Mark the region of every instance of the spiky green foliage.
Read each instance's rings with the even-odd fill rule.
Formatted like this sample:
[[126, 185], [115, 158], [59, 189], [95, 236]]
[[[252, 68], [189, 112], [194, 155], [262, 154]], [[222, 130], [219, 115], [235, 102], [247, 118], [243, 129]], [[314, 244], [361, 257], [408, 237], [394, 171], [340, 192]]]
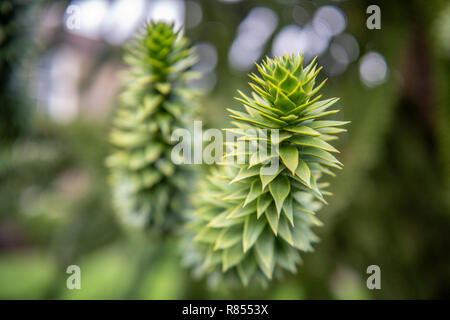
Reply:
[[124, 59], [130, 68], [126, 75], [124, 90], [121, 95], [109, 139], [115, 150], [107, 160], [107, 164], [110, 168], [115, 204], [119, 215], [126, 223], [140, 227], [152, 224], [161, 228], [170, 227], [178, 219], [185, 204], [185, 197], [189, 182], [189, 172], [186, 168], [174, 165], [170, 155], [173, 144], [171, 134], [176, 128], [186, 128], [195, 105], [196, 94], [187, 87], [186, 81], [196, 74], [190, 70], [196, 59], [187, 39], [174, 30], [174, 25], [163, 22], [149, 22], [136, 38], [134, 43], [127, 48], [127, 52]]
[[[327, 142], [338, 138], [334, 135], [346, 130], [338, 128], [347, 122], [322, 119], [339, 111], [329, 109], [339, 100], [335, 98], [322, 100], [319, 91], [325, 81], [316, 86], [316, 77], [320, 71], [314, 59], [307, 67], [302, 67], [303, 55], [284, 56], [280, 58], [268, 59], [258, 66], [259, 75], [251, 74], [253, 91], [251, 98], [239, 91], [241, 97], [236, 99], [242, 102], [246, 112], [229, 110], [236, 126], [232, 131], [249, 143], [244, 146], [237, 141], [231, 144], [231, 149], [226, 156], [245, 154], [246, 162], [242, 165], [225, 165], [215, 169], [200, 187], [197, 209], [189, 227], [192, 233], [186, 244], [186, 262], [195, 268], [196, 272], [217, 275], [223, 274], [228, 278], [239, 278], [245, 286], [253, 279], [264, 283], [283, 269], [294, 272], [300, 260], [300, 251], [312, 251], [312, 244], [319, 240], [310, 228], [321, 224], [315, 215], [325, 201], [327, 183], [318, 182], [323, 174], [334, 175], [329, 168], [342, 168], [341, 164], [332, 153], [339, 152]], [[270, 175], [262, 170], [269, 165], [267, 159], [249, 151], [250, 145], [256, 143], [254, 132], [245, 129], [278, 129], [279, 137], [275, 140], [275, 132], [267, 131], [266, 137], [278, 154], [279, 170]]]
[[0, 0], [0, 99], [1, 103], [0, 112], [0, 143], [8, 144], [13, 139], [24, 133], [28, 124], [29, 111], [27, 107], [27, 96], [25, 78], [24, 76], [26, 64], [26, 59], [34, 49], [34, 45], [30, 26], [34, 24], [33, 14], [41, 1], [37, 1], [33, 3], [27, 1], [21, 0], [12, 1], [8, 0]]

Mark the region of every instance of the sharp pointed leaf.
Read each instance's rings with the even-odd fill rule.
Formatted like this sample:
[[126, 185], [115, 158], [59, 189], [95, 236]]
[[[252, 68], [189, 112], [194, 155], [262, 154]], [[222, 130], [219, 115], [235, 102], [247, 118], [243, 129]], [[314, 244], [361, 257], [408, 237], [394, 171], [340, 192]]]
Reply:
[[278, 230], [279, 218], [276, 210], [273, 204], [272, 204], [266, 209], [265, 214], [266, 218], [274, 234], [276, 235], [278, 234]]
[[299, 164], [295, 172], [295, 175], [299, 177], [304, 184], [309, 187], [310, 187], [310, 181], [311, 173], [309, 168], [305, 161], [299, 159]]
[[294, 175], [298, 165], [299, 155], [297, 147], [291, 145], [289, 146], [280, 146], [278, 151], [281, 159], [284, 164], [292, 173]]
[[266, 193], [259, 197], [257, 201], [257, 218], [259, 219], [261, 215], [265, 212], [267, 208], [270, 204], [272, 201], [272, 196]]

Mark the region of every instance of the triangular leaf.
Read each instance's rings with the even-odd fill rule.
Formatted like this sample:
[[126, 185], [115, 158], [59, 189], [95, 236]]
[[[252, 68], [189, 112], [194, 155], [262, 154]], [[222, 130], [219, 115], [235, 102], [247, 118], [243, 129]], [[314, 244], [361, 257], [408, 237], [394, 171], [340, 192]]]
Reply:
[[252, 182], [251, 186], [243, 206], [245, 207], [246, 205], [258, 197], [263, 193], [261, 183], [259, 179], [257, 179]]
[[310, 251], [313, 249], [312, 248], [309, 241], [307, 237], [301, 228], [297, 227], [293, 229], [292, 235], [293, 237], [294, 247], [303, 251]]
[[292, 226], [294, 226], [293, 211], [292, 197], [290, 196], [288, 196], [283, 205], [283, 211], [286, 217], [289, 221]]
[[320, 132], [317, 131], [308, 126], [303, 125], [303, 126], [296, 127], [284, 128], [284, 130], [291, 132], [307, 135], [314, 136], [320, 136]]
[[243, 259], [245, 255], [243, 251], [241, 243], [238, 243], [238, 244], [232, 247], [223, 250], [222, 257], [222, 271], [224, 272], [226, 271], [237, 264]]
[[290, 100], [280, 89], [278, 89], [276, 94], [276, 98], [274, 103], [276, 106], [278, 108], [285, 113], [286, 113], [296, 107], [295, 103]]
[[242, 167], [239, 172], [236, 176], [230, 183], [231, 184], [244, 179], [254, 176], [259, 174], [259, 170], [257, 167], [251, 168], [250, 169], [245, 167]]
[[321, 159], [336, 163], [342, 165], [333, 155], [326, 151], [312, 147], [304, 147], [302, 151], [302, 154], [309, 155], [320, 158]]
[[257, 240], [259, 236], [263, 230], [266, 224], [267, 223], [263, 220], [257, 220], [257, 218], [253, 215], [246, 217], [246, 219], [244, 225], [244, 229], [243, 234], [242, 241], [244, 252], [245, 252], [252, 247]]
[[238, 274], [244, 286], [248, 285], [253, 275], [256, 270], [257, 265], [255, 259], [251, 256], [247, 256], [237, 267]]
[[288, 220], [281, 216], [278, 228], [279, 234], [279, 235], [291, 245], [293, 245], [293, 239], [290, 227], [288, 221]]
[[200, 242], [211, 243], [215, 243], [218, 237], [222, 231], [220, 229], [216, 229], [205, 226], [200, 231], [196, 236], [195, 235], [194, 241]]
[[320, 137], [319, 137], [298, 136], [291, 138], [290, 141], [295, 144], [312, 147], [320, 149], [331, 152], [336, 152], [338, 153], [339, 151], [329, 144], [321, 139]]
[[224, 229], [221, 231], [215, 243], [214, 250], [223, 249], [229, 248], [235, 244], [240, 241], [242, 234], [242, 230], [240, 226], [238, 227], [232, 227]]
[[274, 234], [277, 235], [278, 231], [278, 227], [279, 219], [277, 212], [273, 204], [272, 204], [266, 209], [265, 214], [265, 215], [270, 226]]
[[255, 246], [256, 250], [256, 254], [266, 267], [269, 268], [273, 264], [274, 260], [275, 243], [275, 239], [271, 233], [271, 232], [266, 229], [260, 236], [257, 241]]
[[265, 174], [264, 169], [266, 167], [261, 167], [260, 170], [260, 178], [262, 185], [262, 186], [263, 191], [267, 185], [278, 176], [278, 175], [281, 171], [281, 169], [280, 169], [276, 172], [273, 174]]
[[244, 218], [227, 219], [229, 215], [229, 212], [225, 211], [216, 217], [208, 223], [208, 226], [214, 228], [222, 228], [242, 223], [244, 220]]
[[296, 263], [301, 260], [300, 255], [299, 257], [298, 251], [292, 248], [288, 245], [287, 244], [282, 246], [277, 250], [277, 264], [281, 266], [283, 268], [293, 273], [296, 271]]
[[259, 218], [266, 210], [272, 201], [272, 196], [266, 193], [259, 197], [257, 201], [257, 217], [259, 220]]
[[314, 129], [317, 129], [327, 127], [331, 127], [342, 126], [346, 124], [350, 123], [350, 121], [346, 121], [328, 120], [321, 120], [317, 121], [313, 121], [308, 125]]
[[305, 161], [299, 159], [299, 164], [295, 172], [295, 175], [299, 177], [304, 184], [309, 187], [310, 187], [310, 181], [311, 173], [309, 168]]
[[289, 181], [284, 175], [280, 175], [282, 176], [277, 177], [274, 181], [269, 184], [269, 190], [275, 202], [276, 207], [278, 215], [278, 217], [280, 213], [283, 206], [284, 201], [289, 194], [291, 186]]

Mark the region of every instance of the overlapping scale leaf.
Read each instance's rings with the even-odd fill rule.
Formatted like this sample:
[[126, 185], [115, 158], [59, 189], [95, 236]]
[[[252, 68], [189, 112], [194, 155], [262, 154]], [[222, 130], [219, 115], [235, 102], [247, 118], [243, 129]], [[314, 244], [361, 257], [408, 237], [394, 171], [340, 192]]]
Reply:
[[[325, 188], [328, 184], [319, 182], [323, 174], [334, 175], [330, 169], [343, 167], [335, 155], [339, 152], [330, 143], [335, 134], [346, 131], [340, 127], [348, 122], [333, 120], [325, 120], [325, 116], [339, 111], [332, 108], [339, 99], [334, 98], [323, 100], [318, 93], [325, 81], [317, 84], [316, 77], [320, 71], [314, 59], [308, 66], [303, 67], [303, 57], [299, 55], [285, 56], [266, 60], [258, 66], [259, 74], [251, 74], [253, 92], [249, 96], [239, 91], [238, 99], [243, 105], [245, 111], [229, 110], [237, 128], [228, 129], [240, 137], [228, 147], [227, 158], [241, 153], [246, 155], [246, 163], [242, 165], [226, 164], [212, 170], [212, 174], [200, 186], [197, 210], [189, 224], [191, 236], [186, 243], [186, 261], [200, 274], [220, 275], [230, 279], [240, 279], [244, 286], [254, 280], [264, 283], [283, 270], [294, 272], [301, 259], [299, 253], [313, 251], [312, 245], [319, 240], [311, 228], [322, 225], [315, 214], [326, 201], [324, 195], [328, 194]], [[250, 145], [259, 139], [267, 140], [272, 148], [276, 146], [276, 159], [280, 169], [269, 172], [263, 170], [268, 166], [267, 161], [272, 155], [259, 159], [258, 155], [249, 151]], [[254, 132], [245, 129], [268, 129], [266, 134], [257, 138]], [[244, 148], [236, 141], [248, 141]], [[275, 136], [270, 129], [279, 129]]]
[[180, 218], [180, 214], [185, 206], [185, 195], [188, 188], [189, 172], [183, 167], [173, 165], [170, 156], [172, 147], [171, 134], [177, 128], [186, 128], [195, 105], [196, 94], [187, 88], [186, 81], [197, 75], [189, 70], [196, 60], [188, 41], [174, 30], [173, 24], [162, 22], [151, 22], [146, 24], [131, 44], [127, 47], [124, 59], [130, 68], [125, 74], [124, 87], [112, 122], [113, 127], [110, 133], [110, 141], [114, 150], [105, 162], [110, 169], [110, 178], [113, 189], [113, 198], [118, 215], [125, 224], [141, 228], [153, 224], [160, 230], [170, 226]]

